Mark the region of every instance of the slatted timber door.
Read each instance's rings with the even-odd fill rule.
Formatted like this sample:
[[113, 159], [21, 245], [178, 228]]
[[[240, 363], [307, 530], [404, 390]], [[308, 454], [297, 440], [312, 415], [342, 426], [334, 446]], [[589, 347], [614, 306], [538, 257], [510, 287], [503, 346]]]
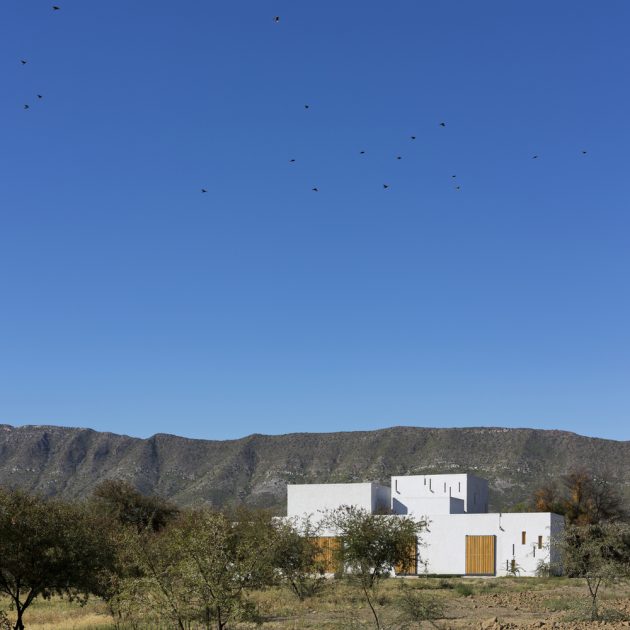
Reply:
[[318, 550], [314, 559], [324, 573], [336, 573], [338, 568], [338, 552], [340, 548], [340, 539], [337, 537], [317, 537], [312, 540]]
[[496, 558], [496, 536], [492, 535], [466, 535], [466, 575], [496, 575], [496, 570], [495, 566]]
[[407, 556], [404, 561], [395, 566], [395, 571], [396, 575], [417, 575], [417, 539], [415, 539], [413, 543], [408, 547]]

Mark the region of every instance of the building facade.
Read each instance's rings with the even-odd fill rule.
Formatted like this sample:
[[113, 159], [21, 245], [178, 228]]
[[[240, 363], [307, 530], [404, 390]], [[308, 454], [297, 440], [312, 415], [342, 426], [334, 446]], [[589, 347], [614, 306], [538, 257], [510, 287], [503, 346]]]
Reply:
[[[322, 522], [328, 512], [344, 506], [352, 506], [361, 508], [372, 514], [389, 514], [388, 518], [406, 516], [428, 522], [418, 541], [416, 562], [405, 568], [405, 574], [498, 576], [503, 575], [534, 576], [542, 564], [558, 565], [555, 541], [564, 527], [564, 517], [550, 513], [488, 513], [488, 484], [486, 480], [470, 474], [438, 474], [431, 475], [393, 476], [389, 487], [373, 483], [313, 484], [287, 485], [287, 516], [296, 519], [308, 518], [314, 524]], [[335, 531], [324, 530], [319, 541], [326, 549], [333, 549], [338, 542]]]

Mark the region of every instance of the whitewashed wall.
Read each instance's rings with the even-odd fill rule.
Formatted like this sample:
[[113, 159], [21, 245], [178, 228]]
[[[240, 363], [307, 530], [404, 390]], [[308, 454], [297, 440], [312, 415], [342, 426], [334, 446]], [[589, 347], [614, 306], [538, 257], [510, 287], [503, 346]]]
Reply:
[[287, 517], [300, 517], [311, 516], [316, 521], [324, 512], [336, 509], [342, 506], [355, 506], [366, 510], [371, 513], [384, 509], [388, 509], [390, 502], [390, 489], [373, 483], [342, 483], [338, 484], [295, 484], [287, 486]]
[[488, 484], [486, 480], [469, 474], [437, 474], [431, 475], [394, 476], [391, 479], [392, 510], [396, 513], [411, 513], [410, 511], [404, 512], [401, 507], [423, 498], [446, 498], [450, 497], [460, 499], [464, 502], [464, 511], [468, 513], [483, 513], [488, 511]]
[[[419, 564], [419, 571], [434, 574], [465, 574], [465, 561], [466, 535], [496, 535], [496, 575], [508, 575], [511, 559], [515, 560], [521, 576], [533, 576], [540, 561], [548, 562], [550, 558], [550, 539], [562, 530], [563, 518], [549, 513], [493, 513], [491, 514], [468, 514], [434, 515], [429, 516], [429, 528], [421, 535], [422, 543], [419, 549], [419, 555], [426, 564]], [[542, 536], [543, 549], [538, 549], [538, 536]], [[525, 531], [526, 543], [522, 543], [522, 531]]]

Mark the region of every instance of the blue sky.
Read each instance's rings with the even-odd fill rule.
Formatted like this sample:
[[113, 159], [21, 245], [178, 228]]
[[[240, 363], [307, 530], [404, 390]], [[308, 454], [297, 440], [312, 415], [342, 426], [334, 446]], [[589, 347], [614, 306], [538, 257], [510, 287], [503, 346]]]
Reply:
[[520, 426], [563, 429], [609, 438], [630, 440], [630, 266], [629, 121], [630, 4], [625, 0], [378, 2], [212, 1], [93, 2], [61, 0], [59, 12], [42, 0], [7, 0], [0, 25], [0, 117], [0, 423], [83, 426], [140, 436], [163, 432], [215, 439], [262, 433], [369, 429], [401, 424], [424, 426]]

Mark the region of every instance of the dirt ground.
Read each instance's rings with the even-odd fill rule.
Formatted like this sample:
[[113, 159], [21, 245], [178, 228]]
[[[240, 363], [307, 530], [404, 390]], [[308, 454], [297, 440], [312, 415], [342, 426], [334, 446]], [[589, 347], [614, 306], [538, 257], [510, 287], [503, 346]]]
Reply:
[[[588, 628], [630, 628], [630, 584], [607, 585], [602, 591], [600, 606], [606, 621], [588, 622], [588, 592], [583, 581], [558, 578], [441, 579], [440, 578], [414, 578], [385, 580], [380, 588], [375, 607], [385, 630], [439, 629], [444, 630], [505, 630], [535, 628], [562, 630], [580, 630]], [[243, 623], [232, 626], [235, 630], [259, 628], [270, 630], [350, 630], [375, 627], [372, 615], [361, 592], [351, 582], [331, 580], [313, 597], [301, 602], [285, 589], [275, 588], [255, 592], [252, 596], [261, 617], [261, 623]], [[27, 630], [114, 630], [114, 623], [102, 601], [92, 600], [84, 607], [58, 599], [36, 601], [25, 616]], [[441, 610], [439, 617], [431, 621], [413, 621], [402, 603], [403, 594], [410, 592], [424, 602], [436, 602]], [[8, 602], [0, 600], [0, 608], [11, 618]], [[170, 630], [169, 625], [163, 625], [164, 630]]]

